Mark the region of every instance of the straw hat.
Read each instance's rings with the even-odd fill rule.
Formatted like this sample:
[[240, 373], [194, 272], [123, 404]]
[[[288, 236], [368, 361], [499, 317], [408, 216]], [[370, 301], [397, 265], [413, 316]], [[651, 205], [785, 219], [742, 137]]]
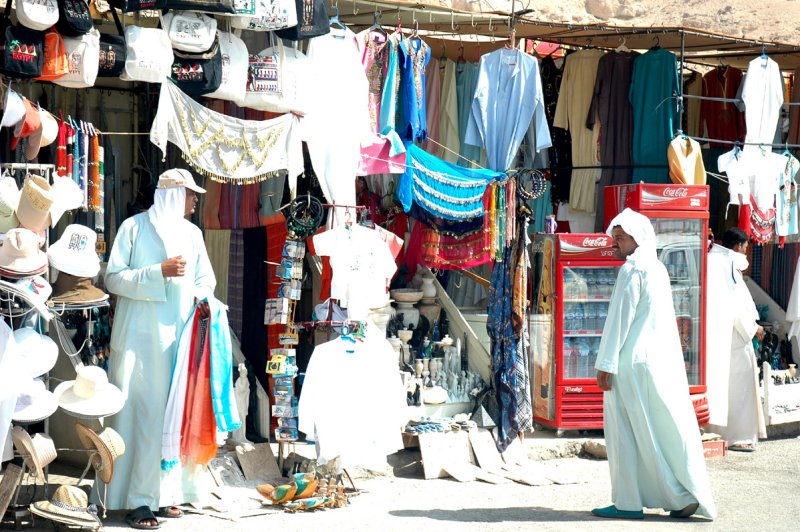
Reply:
[[161, 174], [158, 181], [157, 188], [162, 189], [182, 187], [192, 190], [198, 193], [205, 193], [206, 189], [198, 186], [195, 182], [193, 175], [188, 171], [184, 169], [170, 169]]
[[8, 88], [6, 94], [1, 125], [3, 127], [15, 127], [25, 116], [26, 108], [24, 104], [23, 97], [16, 92]]
[[41, 127], [34, 131], [29, 138], [28, 142], [25, 149], [25, 155], [27, 160], [32, 160], [36, 158], [41, 148], [48, 146], [54, 142], [58, 135], [59, 126], [57, 121], [53, 115], [43, 109], [39, 109]]
[[8, 231], [2, 246], [0, 246], [0, 270], [4, 270], [2, 274], [11, 273], [36, 275], [47, 267], [47, 255], [39, 247], [39, 237], [33, 232], [24, 228], [16, 228]]
[[50, 302], [54, 304], [73, 305], [80, 305], [88, 303], [96, 303], [107, 300], [110, 296], [94, 286], [90, 278], [77, 277], [64, 272], [60, 272], [53, 286], [53, 291]]
[[57, 456], [55, 446], [52, 439], [47, 435], [42, 433], [38, 433], [31, 437], [27, 431], [20, 427], [13, 427], [11, 431], [12, 441], [30, 470], [34, 472], [36, 479], [43, 482], [45, 481], [44, 468], [54, 461]]
[[41, 129], [41, 119], [38, 108], [31, 103], [27, 98], [23, 98], [23, 104], [25, 108], [24, 119], [17, 123], [14, 129], [14, 134], [10, 144], [11, 151], [15, 150], [20, 139], [30, 137], [37, 129]]
[[76, 380], [63, 382], [57, 386], [54, 392], [59, 402], [59, 406], [71, 416], [87, 418], [98, 418], [113, 415], [120, 411], [124, 405], [125, 399], [120, 389], [108, 382], [107, 373], [101, 368], [96, 366], [78, 366]]
[[76, 526], [98, 528], [102, 526], [95, 514], [94, 507], [89, 506], [87, 494], [80, 488], [70, 485], [63, 485], [58, 487], [49, 501], [41, 501], [31, 504], [30, 511], [36, 515], [54, 521]]
[[14, 412], [12, 416], [12, 420], [19, 423], [28, 424], [44, 420], [54, 413], [58, 407], [58, 403], [54, 395], [46, 388], [43, 381], [35, 379], [28, 382], [18, 396], [16, 403]]
[[65, 212], [79, 208], [83, 205], [84, 197], [84, 193], [78, 184], [70, 178], [54, 174], [51, 189], [54, 197], [54, 201], [50, 209], [50, 225], [54, 228]]
[[19, 203], [20, 193], [15, 180], [13, 177], [6, 175], [0, 178], [0, 233], [5, 233], [9, 230], [19, 226], [19, 222], [15, 213]]
[[38, 333], [31, 327], [24, 327], [14, 331], [13, 334], [19, 354], [27, 372], [33, 378], [38, 377], [50, 371], [55, 365], [58, 355], [58, 347], [54, 341], [49, 337]]
[[93, 457], [93, 464], [98, 476], [104, 483], [109, 484], [113, 477], [114, 463], [125, 451], [125, 443], [121, 436], [113, 428], [105, 428], [99, 435], [89, 428], [80, 423], [76, 423], [76, 430], [79, 438], [84, 448], [91, 450], [97, 450], [98, 454]]
[[100, 271], [100, 260], [96, 252], [97, 233], [88, 227], [77, 224], [72, 224], [66, 227], [60, 239], [50, 246], [47, 253], [50, 265], [60, 271], [81, 278], [94, 278]]
[[17, 216], [22, 226], [35, 232], [42, 231], [48, 227], [50, 218], [49, 217], [50, 209], [54, 202], [54, 195], [49, 182], [45, 179], [39, 176], [29, 174], [24, 182], [17, 211]]

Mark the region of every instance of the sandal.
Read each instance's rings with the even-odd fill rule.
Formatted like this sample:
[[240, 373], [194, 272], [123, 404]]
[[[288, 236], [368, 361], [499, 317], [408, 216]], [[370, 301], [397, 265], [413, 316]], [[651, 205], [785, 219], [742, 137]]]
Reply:
[[669, 514], [671, 518], [688, 518], [695, 514], [699, 507], [699, 503], [693, 503], [688, 505], [681, 510], [675, 510], [670, 512]]
[[[142, 506], [130, 512], [125, 517], [125, 521], [128, 526], [135, 529], [142, 529], [147, 530], [160, 528], [160, 525], [150, 508], [146, 506]], [[151, 521], [157, 524], [154, 525], [150, 524], [144, 524], [145, 521]]]
[[161, 507], [156, 514], [159, 517], [165, 518], [174, 519], [180, 518], [184, 516], [184, 512], [180, 508], [176, 506]]
[[755, 452], [756, 450], [754, 444], [735, 444], [729, 446], [728, 449], [732, 451], [745, 452]]

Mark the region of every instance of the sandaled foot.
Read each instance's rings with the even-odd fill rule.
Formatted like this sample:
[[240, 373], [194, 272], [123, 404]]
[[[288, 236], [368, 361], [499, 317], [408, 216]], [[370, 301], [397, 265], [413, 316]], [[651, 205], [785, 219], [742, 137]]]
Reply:
[[694, 503], [685, 507], [681, 510], [670, 511], [670, 517], [675, 518], [687, 518], [692, 516], [696, 512], [699, 507], [699, 503]]
[[160, 528], [160, 525], [150, 508], [146, 506], [142, 506], [128, 513], [125, 517], [125, 521], [128, 526], [135, 529], [151, 530]]
[[644, 517], [643, 511], [627, 511], [619, 510], [613, 505], [603, 508], [596, 508], [591, 511], [592, 515], [605, 518], [624, 519], [643, 519]]
[[163, 518], [180, 518], [184, 516], [184, 512], [176, 506], [169, 506], [160, 508], [156, 515]]
[[753, 452], [756, 450], [754, 445], [750, 443], [743, 443], [739, 444], [735, 444], [728, 446], [729, 450], [733, 451], [742, 452]]

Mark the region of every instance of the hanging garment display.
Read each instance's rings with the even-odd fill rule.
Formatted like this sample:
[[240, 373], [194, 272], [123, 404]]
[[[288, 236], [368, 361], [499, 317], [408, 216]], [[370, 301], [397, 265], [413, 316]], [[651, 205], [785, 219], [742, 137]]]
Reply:
[[509, 168], [532, 122], [536, 132], [537, 145], [535, 151], [547, 148], [552, 144], [544, 114], [540, 74], [537, 61], [532, 57], [517, 50], [510, 50], [502, 48], [481, 57], [476, 92], [473, 100], [464, 142], [468, 144], [483, 147], [486, 151], [489, 169], [502, 172]]
[[[703, 136], [700, 127], [700, 116], [702, 100], [695, 98], [688, 98], [684, 100], [685, 113], [684, 111], [682, 130], [689, 135], [694, 137]], [[683, 86], [683, 94], [687, 96], [703, 96], [704, 77], [699, 73], [692, 70], [688, 70], [688, 74], [684, 73]]]
[[[474, 167], [481, 160], [481, 148], [468, 144], [465, 140], [467, 128], [472, 110], [472, 104], [477, 86], [478, 78], [478, 63], [464, 62], [458, 62], [454, 67], [456, 79], [457, 135], [458, 152], [460, 156], [454, 161], [462, 165]], [[456, 142], [443, 142], [448, 147]]]
[[[632, 182], [661, 183], [669, 183], [669, 177], [667, 169], [667, 148], [674, 135], [678, 122], [677, 115], [678, 105], [673, 96], [678, 90], [678, 78], [677, 59], [674, 53], [661, 48], [654, 48], [635, 59], [630, 92], [630, 99], [633, 110], [634, 123], [633, 148], [633, 160], [635, 167]], [[644, 168], [653, 165], [659, 168]]]
[[289, 114], [267, 121], [239, 120], [210, 110], [189, 98], [172, 83], [162, 83], [158, 107], [150, 135], [151, 142], [157, 145], [165, 155], [167, 142], [173, 143], [181, 150], [184, 160], [200, 173], [215, 180], [242, 184], [257, 182], [280, 175], [282, 171], [289, 171], [290, 186], [295, 187], [296, 176], [303, 172], [302, 148], [296, 131], [297, 117]]
[[297, 24], [285, 29], [277, 30], [276, 35], [282, 38], [297, 41], [319, 36], [326, 34], [330, 31], [330, 24], [325, 0], [294, 0], [296, 14], [297, 20]]
[[702, 185], [706, 184], [706, 173], [702, 157], [701, 149], [698, 142], [686, 136], [679, 135], [669, 144], [667, 156], [669, 167], [669, 175], [673, 183], [679, 184]]
[[[639, 56], [638, 52], [612, 51], [603, 56], [599, 61], [592, 99], [586, 122], [587, 128], [593, 129], [598, 118], [603, 132], [599, 135], [600, 149], [599, 159], [604, 167], [601, 171], [598, 190], [602, 191], [608, 186], [631, 183], [632, 169], [632, 144], [633, 122], [632, 110], [629, 99], [629, 93], [634, 59]], [[603, 217], [604, 203], [603, 197], [596, 201], [596, 213], [595, 232], [602, 232], [604, 221]]]
[[417, 222], [412, 231], [409, 243], [409, 250], [413, 244], [418, 244], [420, 262], [431, 268], [446, 270], [459, 270], [476, 267], [492, 261], [490, 234], [484, 229], [483, 224], [476, 231], [462, 236], [454, 236], [428, 226], [422, 222]]
[[294, 0], [233, 0], [233, 7], [237, 16], [231, 17], [231, 27], [239, 29], [254, 31], [273, 31], [296, 26], [298, 21], [298, 15]]
[[587, 128], [587, 118], [593, 99], [594, 85], [600, 60], [604, 54], [603, 50], [587, 49], [570, 54], [566, 59], [554, 117], [553, 126], [567, 130], [571, 136], [571, 150], [572, 164], [577, 167], [589, 167], [572, 170], [570, 187], [569, 204], [572, 210], [594, 213], [596, 208], [596, 181], [601, 177], [601, 170], [594, 168], [600, 165], [598, 150], [598, 142], [601, 126], [592, 121], [592, 129]]
[[[704, 128], [707, 132], [708, 138], [729, 141], [744, 141], [746, 129], [744, 115], [734, 101], [723, 101], [701, 100], [700, 105], [700, 110], [698, 134], [703, 135]], [[736, 99], [744, 76], [740, 70], [729, 66], [719, 66], [706, 73], [702, 78], [702, 94], [704, 97]], [[729, 144], [711, 141], [709, 145], [713, 148], [727, 148]]]
[[[430, 136], [445, 148], [432, 143], [431, 152], [448, 162], [459, 164], [463, 166], [470, 165], [466, 159], [459, 159], [459, 153], [461, 149], [460, 125], [459, 121], [460, 111], [458, 95], [457, 67], [456, 63], [445, 58], [440, 61], [439, 69], [441, 77], [440, 114], [432, 116], [428, 123], [429, 128], [431, 128], [431, 120], [438, 122], [438, 136]], [[469, 101], [465, 107], [467, 114], [469, 110], [469, 105], [474, 95], [474, 90], [468, 98]]]
[[399, 44], [403, 37], [402, 33], [396, 32], [387, 37], [387, 51], [388, 55], [386, 76], [381, 97], [380, 110], [379, 131], [383, 134], [387, 134], [391, 131], [396, 130], [399, 118], [398, 113], [400, 86]]
[[218, 32], [218, 37], [222, 66], [220, 85], [217, 90], [206, 95], [209, 98], [239, 102], [245, 98], [248, 75], [248, 52], [245, 43], [238, 37], [232, 33], [224, 32]]
[[[445, 68], [446, 62], [446, 58], [438, 59], [432, 56], [426, 68], [426, 122], [429, 138], [441, 143], [440, 119], [443, 115], [441, 107], [442, 85], [442, 72]], [[427, 141], [424, 145], [425, 149], [430, 153], [436, 155], [441, 156], [439, 146], [432, 142]]]
[[400, 79], [400, 111], [399, 122], [396, 129], [402, 139], [414, 141], [423, 141], [427, 140], [426, 97], [425, 91], [426, 81], [425, 70], [430, 58], [430, 48], [420, 37], [400, 39], [398, 49], [401, 74]]
[[483, 216], [483, 198], [487, 183], [504, 176], [504, 174], [487, 170], [465, 168], [442, 160], [426, 152], [416, 145], [407, 144], [406, 169], [400, 180], [397, 195], [405, 211], [409, 211], [414, 202], [435, 216], [450, 220], [465, 220]]
[[745, 139], [747, 143], [772, 144], [776, 134], [781, 108], [784, 102], [784, 87], [779, 65], [772, 59], [764, 54], [750, 61], [742, 92], [742, 99], [745, 105], [745, 117], [747, 133]]
[[[570, 194], [571, 168], [572, 164], [571, 155], [572, 150], [570, 132], [564, 129], [553, 127], [561, 83], [567, 58], [554, 59], [550, 54], [541, 60], [540, 64], [544, 97], [545, 114], [551, 134], [552, 147], [548, 149], [548, 156], [553, 187], [553, 198], [556, 203], [568, 201]], [[560, 61], [560, 68], [555, 62]], [[536, 224], [541, 221], [537, 217]]]
[[776, 226], [776, 234], [780, 237], [798, 234], [798, 222], [797, 185], [795, 177], [800, 169], [800, 162], [794, 156], [789, 153], [784, 153], [783, 156], [785, 160], [779, 183], [779, 194], [777, 199]]

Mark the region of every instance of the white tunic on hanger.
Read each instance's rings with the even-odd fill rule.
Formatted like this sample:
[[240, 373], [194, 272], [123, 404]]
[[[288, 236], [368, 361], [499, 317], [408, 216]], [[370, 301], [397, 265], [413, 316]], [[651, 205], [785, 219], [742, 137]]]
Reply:
[[[770, 58], [758, 57], [750, 61], [745, 80], [743, 84], [742, 96], [745, 106], [746, 136], [745, 141], [749, 143], [771, 144], [774, 140], [782, 104], [784, 103], [783, 82], [778, 64]], [[754, 146], [750, 146], [745, 149], [755, 148]]]

